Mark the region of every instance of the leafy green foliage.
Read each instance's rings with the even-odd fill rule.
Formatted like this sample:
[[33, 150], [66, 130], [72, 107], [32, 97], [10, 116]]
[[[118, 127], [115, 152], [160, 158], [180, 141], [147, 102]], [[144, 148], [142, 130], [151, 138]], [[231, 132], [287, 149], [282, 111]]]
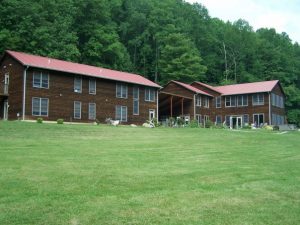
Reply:
[[214, 84], [227, 84], [276, 79], [280, 80], [287, 95], [286, 106], [288, 110], [292, 110], [289, 121], [300, 122], [295, 120], [295, 110], [300, 108], [300, 47], [298, 43], [293, 43], [287, 33], [277, 33], [275, 29], [260, 29], [255, 32], [247, 21], [241, 19], [231, 23], [222, 21], [216, 18], [211, 18], [207, 9], [202, 4], [189, 4], [182, 0], [76, 0], [57, 1], [53, 0], [2, 0], [0, 6], [0, 52], [10, 49], [109, 68], [137, 73], [161, 84], [165, 84], [171, 79], [187, 82], [198, 80]]

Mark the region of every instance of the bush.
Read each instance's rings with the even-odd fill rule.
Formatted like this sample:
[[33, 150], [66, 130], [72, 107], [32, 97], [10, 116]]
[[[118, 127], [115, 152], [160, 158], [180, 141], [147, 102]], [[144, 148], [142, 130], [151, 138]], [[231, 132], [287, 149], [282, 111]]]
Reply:
[[168, 126], [173, 127], [175, 121], [174, 117], [169, 117], [168, 122]]
[[279, 126], [273, 126], [273, 130], [275, 131], [279, 131]]
[[241, 128], [244, 129], [251, 129], [252, 128], [251, 125], [245, 125]]
[[198, 121], [196, 120], [191, 120], [189, 126], [191, 128], [198, 128], [199, 126]]
[[64, 123], [64, 119], [58, 119], [57, 122], [57, 124], [63, 124]]
[[180, 118], [177, 118], [176, 122], [178, 126], [183, 126], [185, 124], [185, 120], [183, 118], [179, 117]]
[[158, 122], [157, 118], [153, 118], [152, 121], [155, 127], [159, 127], [160, 125], [159, 120]]
[[208, 120], [206, 121], [205, 121], [204, 125], [205, 123], [205, 128], [209, 128], [213, 126], [213, 125], [212, 121]]
[[95, 121], [97, 125], [100, 125], [100, 120], [96, 119]]
[[37, 118], [37, 121], [36, 122], [41, 124], [42, 122], [43, 124], [43, 118]]

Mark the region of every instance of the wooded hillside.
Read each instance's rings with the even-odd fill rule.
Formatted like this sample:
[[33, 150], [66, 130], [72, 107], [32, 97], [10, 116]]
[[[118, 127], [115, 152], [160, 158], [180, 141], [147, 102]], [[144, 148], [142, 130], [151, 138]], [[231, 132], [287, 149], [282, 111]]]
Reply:
[[279, 34], [273, 29], [260, 29], [256, 31], [245, 21], [241, 19], [233, 23], [224, 22], [216, 18], [211, 18], [207, 10], [204, 6], [197, 4], [192, 5], [181, 0], [60, 0], [2, 0], [0, 6], [0, 52], [9, 49], [88, 64], [137, 73], [163, 85], [171, 79], [187, 82], [197, 80], [215, 84], [237, 83], [276, 79], [280, 80], [288, 97], [286, 106], [289, 111], [289, 122], [300, 122], [300, 47], [298, 43], [293, 43], [286, 32]]

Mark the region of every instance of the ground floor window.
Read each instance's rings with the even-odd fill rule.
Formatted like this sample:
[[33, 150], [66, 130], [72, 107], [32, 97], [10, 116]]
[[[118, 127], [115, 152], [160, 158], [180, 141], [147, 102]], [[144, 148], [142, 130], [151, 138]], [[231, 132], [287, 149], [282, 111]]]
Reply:
[[116, 113], [115, 118], [116, 120], [120, 120], [122, 122], [127, 122], [127, 106], [123, 106], [117, 105], [116, 108]]
[[217, 125], [223, 124], [222, 123], [222, 116], [221, 115], [217, 115], [216, 117], [216, 121], [215, 121]]
[[227, 115], [225, 117], [225, 122], [226, 126], [230, 126], [230, 117], [231, 116]]
[[199, 125], [200, 124], [202, 123], [202, 116], [199, 114], [196, 115], [196, 119]]
[[264, 122], [264, 114], [253, 114], [253, 120], [254, 126], [259, 127], [263, 126]]
[[89, 103], [89, 120], [95, 120], [96, 118], [96, 103]]
[[47, 98], [43, 98], [33, 97], [32, 100], [32, 115], [35, 116], [48, 116], [48, 111], [49, 99]]
[[243, 117], [243, 125], [249, 125], [249, 115], [248, 114], [244, 114]]
[[272, 116], [272, 125], [280, 125], [284, 124], [284, 116], [283, 116], [276, 114], [273, 113]]
[[74, 101], [74, 118], [77, 119], [81, 119], [81, 102], [77, 101]]

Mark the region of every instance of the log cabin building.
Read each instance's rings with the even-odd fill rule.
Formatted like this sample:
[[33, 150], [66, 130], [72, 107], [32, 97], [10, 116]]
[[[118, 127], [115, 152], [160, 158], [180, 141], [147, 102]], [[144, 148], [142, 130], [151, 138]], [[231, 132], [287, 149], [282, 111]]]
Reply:
[[139, 75], [117, 71], [86, 65], [75, 63], [13, 51], [6, 51], [0, 61], [0, 117], [5, 120], [9, 119], [36, 120], [39, 116], [46, 120], [50, 120], [54, 121], [60, 118], [65, 121], [80, 122], [92, 122], [98, 120], [103, 123], [107, 117], [118, 120], [125, 124], [135, 123], [136, 124], [141, 124], [150, 119], [156, 117], [158, 110], [158, 91], [161, 87], [155, 83]]
[[258, 82], [213, 87], [207, 84], [199, 82], [194, 82], [190, 84], [174, 81], [169, 82], [166, 86], [162, 88], [160, 92], [159, 107], [160, 109], [159, 114], [161, 119], [171, 116], [195, 119], [202, 124], [209, 120], [220, 125], [225, 124], [231, 128], [236, 128], [241, 127], [247, 124], [253, 124], [258, 127], [264, 124], [276, 125], [280, 125], [286, 122], [284, 105], [285, 95], [283, 90], [278, 80]]

